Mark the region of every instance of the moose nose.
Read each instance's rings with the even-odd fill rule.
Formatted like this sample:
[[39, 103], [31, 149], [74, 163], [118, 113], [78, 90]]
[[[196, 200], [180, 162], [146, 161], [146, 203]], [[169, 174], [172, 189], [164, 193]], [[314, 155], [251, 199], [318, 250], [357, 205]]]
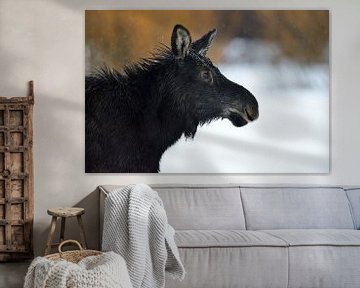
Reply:
[[253, 105], [246, 105], [244, 108], [244, 112], [247, 117], [250, 121], [254, 121], [255, 120], [259, 117], [259, 114], [258, 105], [257, 105], [251, 104]]

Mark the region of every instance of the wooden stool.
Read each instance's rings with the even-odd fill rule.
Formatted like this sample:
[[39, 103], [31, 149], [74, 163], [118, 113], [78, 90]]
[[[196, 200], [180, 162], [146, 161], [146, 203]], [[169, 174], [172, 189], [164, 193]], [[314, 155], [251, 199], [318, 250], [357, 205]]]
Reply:
[[[85, 213], [84, 208], [73, 207], [71, 208], [51, 208], [47, 210], [47, 213], [52, 216], [52, 218], [45, 253], [47, 256], [51, 251], [51, 247], [56, 247], [62, 242], [64, 241], [64, 237], [65, 229], [66, 218], [73, 217], [77, 217], [78, 222], [80, 229], [80, 233], [81, 243], [84, 249], [87, 247], [85, 235], [84, 227], [81, 216]], [[54, 234], [58, 217], [62, 218], [61, 219], [60, 243], [51, 243], [54, 235]]]

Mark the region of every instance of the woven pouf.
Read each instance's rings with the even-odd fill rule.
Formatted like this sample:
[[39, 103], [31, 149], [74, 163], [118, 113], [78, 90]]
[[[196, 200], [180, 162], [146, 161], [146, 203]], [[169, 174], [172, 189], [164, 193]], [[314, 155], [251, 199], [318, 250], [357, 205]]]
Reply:
[[[83, 250], [81, 246], [77, 241], [71, 240], [67, 240], [60, 244], [59, 249], [59, 253], [49, 255], [45, 257], [38, 257], [34, 259], [29, 268], [25, 278], [24, 288], [53, 287], [65, 288], [72, 287], [83, 288], [87, 287], [110, 288], [132, 288], [125, 261], [121, 256], [112, 252], [108, 252], [104, 253], [99, 251], [91, 250]], [[63, 245], [70, 242], [76, 243], [81, 249], [77, 251], [61, 251]]]

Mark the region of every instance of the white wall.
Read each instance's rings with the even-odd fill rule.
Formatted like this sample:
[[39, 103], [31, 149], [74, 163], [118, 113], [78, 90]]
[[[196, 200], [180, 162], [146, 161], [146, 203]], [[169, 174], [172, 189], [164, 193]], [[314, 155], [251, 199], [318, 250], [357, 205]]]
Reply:
[[[87, 209], [85, 220], [87, 236], [91, 246], [95, 248], [97, 241], [96, 194], [92, 193], [99, 184], [156, 183], [253, 183], [340, 184], [353, 185], [360, 184], [360, 94], [358, 90], [360, 70], [360, 1], [354, 0], [339, 1], [303, 0], [298, 1], [252, 0], [243, 1], [233, 0], [224, 1], [208, 0], [206, 5], [190, 0], [177, 1], [159, 0], [155, 1], [141, 0], [136, 1], [52, 0], [0, 0], [0, 96], [17, 96], [26, 95], [28, 80], [34, 79], [36, 89], [34, 118], [35, 194], [35, 233], [34, 237], [36, 253], [42, 253], [50, 219], [46, 212], [47, 207], [82, 205]], [[84, 9], [135, 9], [185, 9], [189, 8], [210, 9], [331, 9], [331, 72], [332, 76], [331, 97], [331, 173], [322, 175], [267, 174], [169, 175], [144, 175], [98, 174], [88, 175], [84, 173]], [[72, 237], [76, 231], [72, 229]]]

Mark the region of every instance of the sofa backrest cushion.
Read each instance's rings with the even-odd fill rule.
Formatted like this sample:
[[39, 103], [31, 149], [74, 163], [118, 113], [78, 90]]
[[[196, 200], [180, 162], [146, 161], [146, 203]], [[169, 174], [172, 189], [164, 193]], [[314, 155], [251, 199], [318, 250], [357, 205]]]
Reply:
[[163, 201], [168, 218], [169, 223], [177, 230], [245, 230], [245, 223], [241, 200], [239, 187], [207, 187], [203, 186], [199, 187], [159, 187], [153, 186], [154, 190], [156, 190]]
[[350, 188], [352, 189], [347, 189], [346, 192], [350, 202], [353, 214], [356, 227], [356, 229], [360, 229], [360, 188]]
[[256, 187], [241, 187], [241, 196], [243, 204], [247, 230], [276, 229], [354, 229], [354, 224], [349, 201], [345, 192], [342, 188], [330, 187], [321, 188], [319, 187], [303, 187], [297, 188], [275, 187], [266, 187], [262, 188]]

